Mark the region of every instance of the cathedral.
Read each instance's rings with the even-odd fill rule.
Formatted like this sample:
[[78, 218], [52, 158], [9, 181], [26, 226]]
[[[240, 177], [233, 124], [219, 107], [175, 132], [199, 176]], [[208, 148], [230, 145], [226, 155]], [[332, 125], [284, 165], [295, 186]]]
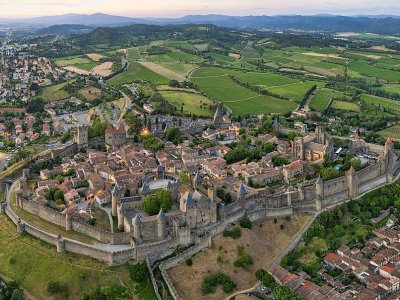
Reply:
[[302, 160], [311, 161], [317, 161], [323, 159], [325, 155], [332, 157], [334, 152], [333, 143], [330, 136], [326, 133], [325, 129], [321, 126], [317, 126], [315, 132], [306, 136], [296, 137], [292, 143], [292, 155]]

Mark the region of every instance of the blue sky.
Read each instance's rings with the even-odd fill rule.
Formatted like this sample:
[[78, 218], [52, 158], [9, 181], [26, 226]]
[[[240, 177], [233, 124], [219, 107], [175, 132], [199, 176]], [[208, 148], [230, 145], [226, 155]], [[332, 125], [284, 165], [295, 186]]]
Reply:
[[0, 18], [12, 18], [62, 14], [69, 13], [94, 13], [98, 12], [128, 16], [137, 17], [174, 17], [192, 14], [207, 14], [211, 13], [233, 15], [265, 15], [288, 14], [304, 14], [306, 15], [324, 13], [347, 15], [370, 14], [391, 14], [400, 15], [400, 0], [394, 0], [279, 0], [197, 0], [77, 0], [0, 0]]

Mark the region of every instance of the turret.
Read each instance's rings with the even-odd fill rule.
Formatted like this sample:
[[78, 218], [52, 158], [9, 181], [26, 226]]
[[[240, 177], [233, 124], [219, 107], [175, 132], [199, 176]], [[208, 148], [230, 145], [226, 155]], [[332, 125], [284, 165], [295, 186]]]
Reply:
[[166, 217], [162, 209], [161, 209], [158, 215], [157, 214], [158, 232], [158, 236], [160, 240], [164, 240], [166, 237]]
[[136, 241], [142, 240], [141, 239], [141, 218], [139, 214], [136, 214], [135, 218], [133, 220], [133, 236]]
[[60, 253], [65, 251], [65, 242], [64, 238], [60, 235], [57, 238], [57, 252]]
[[385, 150], [388, 151], [392, 151], [394, 150], [393, 139], [389, 137], [388, 137], [385, 143]]
[[358, 177], [356, 172], [352, 165], [349, 170], [346, 173], [347, 181], [349, 192], [349, 197], [352, 199], [357, 198], [358, 194]]
[[19, 220], [18, 218], [17, 225], [17, 233], [22, 234], [25, 230], [25, 225], [20, 218]]
[[214, 202], [216, 198], [216, 192], [214, 187], [210, 186], [208, 188], [208, 198], [212, 201]]
[[320, 195], [322, 199], [324, 196], [324, 183], [321, 177], [322, 176], [319, 176], [316, 181], [316, 195]]
[[141, 189], [141, 194], [145, 195], [149, 193], [150, 193], [150, 189], [148, 184], [146, 180], [145, 182], [144, 180], [143, 185]]
[[118, 185], [115, 185], [112, 190], [111, 195], [112, 193], [112, 216], [117, 216], [117, 207], [118, 203], [121, 199], [121, 190]]
[[124, 215], [126, 210], [124, 205], [123, 202], [120, 206], [120, 207], [118, 211], [118, 229], [121, 231], [125, 230], [124, 229], [124, 220], [125, 216]]
[[70, 213], [66, 213], [66, 223], [65, 227], [67, 231], [73, 230], [72, 229], [72, 217]]
[[246, 192], [246, 191], [242, 182], [241, 182], [239, 187], [238, 189], [237, 196], [238, 200], [245, 200]]
[[194, 177], [193, 178], [192, 183], [194, 190], [196, 190], [200, 187], [201, 183], [201, 177], [198, 171], [197, 171]]

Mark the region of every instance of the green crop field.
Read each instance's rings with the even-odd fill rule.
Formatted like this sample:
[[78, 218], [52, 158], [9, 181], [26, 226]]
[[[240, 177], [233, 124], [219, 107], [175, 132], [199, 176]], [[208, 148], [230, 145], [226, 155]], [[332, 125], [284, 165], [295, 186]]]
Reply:
[[88, 71], [90, 71], [95, 67], [100, 64], [98, 63], [100, 62], [96, 62], [92, 61], [88, 63], [80, 63], [73, 65], [76, 66], [78, 68]]
[[391, 93], [396, 93], [400, 94], [400, 84], [386, 84], [383, 86], [383, 90], [384, 90]]
[[[234, 115], [243, 114], [275, 113], [285, 113], [293, 110], [296, 106], [293, 102], [279, 99], [272, 97], [261, 95], [255, 92], [240, 86], [227, 76], [223, 75], [218, 75], [215, 77], [192, 78], [192, 82], [203, 91], [212, 99], [225, 104], [231, 109]], [[197, 71], [195, 71], [195, 75], [198, 75]]]
[[198, 66], [193, 64], [179, 63], [159, 63], [159, 65], [176, 73], [183, 76], [187, 75], [189, 72], [197, 67]]
[[349, 69], [358, 73], [365, 76], [372, 77], [390, 82], [399, 82], [400, 80], [400, 72], [386, 69], [379, 68], [367, 63], [366, 61], [360, 60], [352, 60], [349, 65]]
[[247, 73], [243, 73], [243, 75], [239, 76], [237, 76], [240, 81], [246, 82], [252, 85], [266, 88], [279, 86], [283, 85], [292, 84], [298, 82], [299, 82], [299, 80], [283, 76], [278, 74], [272, 73], [263, 73], [249, 72]]
[[206, 54], [205, 52], [203, 56], [206, 58], [210, 57], [211, 59], [216, 61], [217, 63], [222, 64], [229, 64], [234, 62], [237, 61], [236, 59], [228, 56], [223, 55], [216, 53], [211, 52], [207, 52]]
[[326, 84], [319, 82], [309, 81], [305, 81], [303, 82], [299, 82], [291, 84], [285, 85], [280, 86], [272, 88], [268, 88], [267, 90], [272, 93], [283, 97], [288, 98], [295, 102], [299, 103], [304, 97], [309, 90], [315, 85], [319, 87], [322, 87]]
[[344, 101], [334, 100], [331, 106], [334, 109], [344, 110], [349, 111], [360, 112], [360, 107], [358, 104]]
[[90, 59], [85, 56], [69, 56], [71, 57], [66, 57], [54, 59], [55, 64], [59, 67], [63, 67], [71, 65], [84, 64], [88, 64], [92, 62]]
[[183, 113], [186, 114], [191, 113], [192, 115], [203, 116], [212, 116], [215, 111], [214, 107], [214, 103], [209, 99], [199, 94], [182, 92], [178, 91], [162, 91], [161, 94], [165, 100], [166, 100], [177, 108], [177, 113], [179, 113], [181, 109], [183, 103]]
[[47, 102], [57, 101], [58, 100], [62, 100], [70, 97], [69, 93], [61, 89], [68, 84], [66, 83], [68, 82], [64, 82], [62, 83], [56, 84], [44, 87], [40, 96]]
[[202, 60], [200, 57], [190, 54], [184, 52], [174, 48], [170, 48], [171, 51], [165, 54], [150, 55], [145, 58], [149, 61], [158, 62], [179, 62], [183, 63], [183, 62], [187, 63], [192, 62], [201, 62]]
[[369, 95], [364, 94], [362, 95], [361, 96], [361, 100], [368, 103], [372, 103], [372, 104], [386, 108], [386, 109], [400, 111], [400, 101], [393, 100], [385, 98]]
[[119, 74], [107, 81], [107, 83], [113, 86], [121, 86], [121, 85], [135, 82], [143, 80], [148, 81], [157, 85], [168, 84], [170, 80], [152, 71], [136, 62], [131, 62], [129, 65], [128, 70], [123, 72]]
[[310, 104], [310, 108], [320, 112], [324, 111], [327, 107], [330, 102], [331, 99], [342, 99], [346, 97], [343, 93], [327, 89], [320, 89], [322, 90], [318, 90], [312, 99]]
[[201, 78], [221, 76], [228, 75], [241, 76], [246, 73], [241, 71], [229, 69], [228, 68], [208, 67], [202, 67], [193, 72], [191, 78], [195, 79], [196, 78]]

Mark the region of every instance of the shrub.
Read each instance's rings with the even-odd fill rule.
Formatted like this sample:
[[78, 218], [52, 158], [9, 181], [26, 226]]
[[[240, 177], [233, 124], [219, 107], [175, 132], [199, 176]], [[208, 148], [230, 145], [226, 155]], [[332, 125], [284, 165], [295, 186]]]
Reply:
[[234, 239], [239, 239], [241, 237], [242, 233], [241, 229], [240, 227], [236, 227], [232, 229], [231, 230], [227, 229], [224, 230], [223, 235], [225, 237], [230, 237]]
[[60, 290], [60, 284], [58, 282], [54, 281], [48, 281], [46, 284], [46, 291], [52, 294], [55, 294], [59, 292]]
[[148, 278], [148, 270], [146, 264], [147, 263], [142, 262], [144, 263], [140, 263], [133, 265], [128, 265], [130, 277], [133, 281], [140, 283], [145, 282]]
[[252, 229], [252, 225], [253, 227], [252, 223], [248, 217], [243, 217], [240, 221], [240, 226], [243, 228]]
[[16, 260], [17, 259], [13, 256], [10, 256], [8, 259], [8, 263], [11, 265], [15, 264]]
[[214, 293], [218, 285], [221, 285], [223, 290], [225, 293], [229, 293], [233, 291], [236, 287], [236, 283], [232, 281], [232, 280], [229, 276], [222, 272], [218, 272], [213, 274], [206, 277], [203, 282], [202, 286], [202, 290], [203, 294], [207, 294]]
[[274, 220], [275, 225], [278, 221], [275, 217]]
[[285, 219], [285, 220], [289, 222], [290, 220], [291, 222], [291, 217], [290, 216], [286, 216]]
[[251, 256], [245, 252], [245, 250], [243, 246], [238, 246], [238, 252], [239, 258], [234, 262], [234, 266], [236, 267], [240, 267], [247, 271], [251, 270], [250, 269], [250, 266], [253, 265], [253, 260]]
[[190, 258], [187, 258], [185, 261], [186, 265], [191, 266], [193, 265], [193, 260], [190, 256]]
[[280, 229], [283, 230], [284, 229], [284, 225], [282, 224], [280, 224]]
[[94, 226], [96, 223], [96, 218], [93, 217], [88, 220], [90, 221], [88, 221], [91, 226]]

